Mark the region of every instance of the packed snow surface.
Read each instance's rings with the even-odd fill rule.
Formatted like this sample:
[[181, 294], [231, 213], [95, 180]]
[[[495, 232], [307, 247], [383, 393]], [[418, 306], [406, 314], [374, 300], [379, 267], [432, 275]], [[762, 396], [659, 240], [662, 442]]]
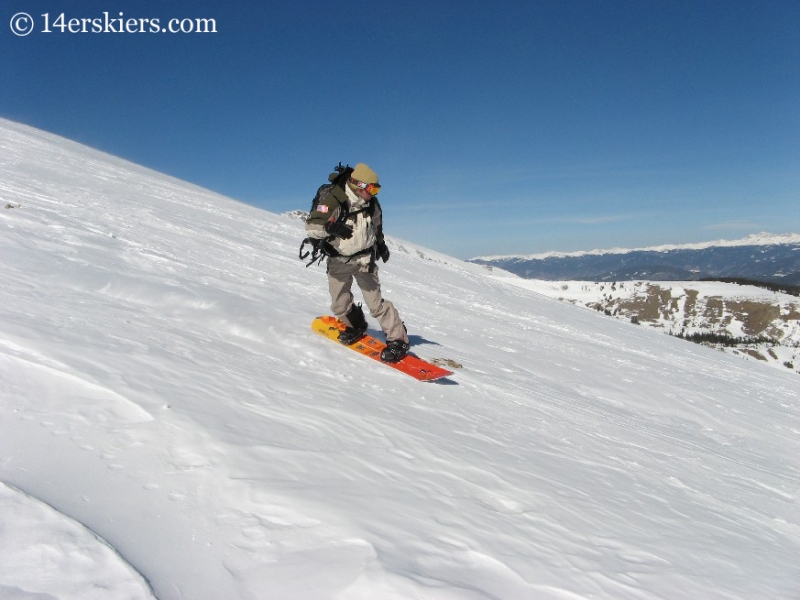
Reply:
[[[381, 270], [384, 292], [401, 310], [417, 354], [463, 365], [447, 382], [425, 385], [313, 334], [311, 319], [329, 311], [324, 269], [297, 260], [302, 222], [259, 210], [22, 125], [0, 120], [0, 528], [0, 598], [17, 600], [83, 598], [383, 600], [800, 598], [800, 390], [796, 376], [616, 321], [484, 275], [484, 269], [391, 239], [392, 258]], [[393, 199], [388, 185], [382, 202], [390, 234]]]

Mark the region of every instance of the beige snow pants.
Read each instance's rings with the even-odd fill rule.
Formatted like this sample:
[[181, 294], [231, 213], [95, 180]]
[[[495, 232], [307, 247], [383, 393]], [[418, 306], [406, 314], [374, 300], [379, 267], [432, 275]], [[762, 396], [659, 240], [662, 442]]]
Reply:
[[332, 300], [331, 309], [336, 317], [350, 326], [345, 316], [350, 310], [354, 302], [354, 297], [351, 290], [354, 279], [357, 283], [372, 317], [377, 319], [386, 337], [387, 341], [398, 340], [408, 341], [407, 333], [398, 312], [392, 303], [382, 297], [378, 275], [378, 266], [370, 256], [355, 257], [349, 262], [341, 258], [329, 258], [327, 269], [330, 296]]

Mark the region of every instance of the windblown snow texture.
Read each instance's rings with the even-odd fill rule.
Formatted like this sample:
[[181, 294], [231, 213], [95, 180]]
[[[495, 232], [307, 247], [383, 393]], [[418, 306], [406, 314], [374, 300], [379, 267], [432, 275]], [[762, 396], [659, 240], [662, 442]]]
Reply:
[[[484, 269], [391, 239], [392, 261], [381, 268], [385, 295], [398, 305], [419, 355], [460, 363], [457, 385], [426, 385], [337, 347], [313, 333], [307, 325], [328, 303], [324, 271], [296, 260], [303, 223], [245, 205], [22, 125], [0, 120], [0, 503], [0, 595], [13, 600], [35, 598], [406, 600], [740, 598], [800, 598], [800, 412], [797, 377], [579, 309], [484, 275]], [[389, 233], [394, 200], [387, 187], [383, 203]]]

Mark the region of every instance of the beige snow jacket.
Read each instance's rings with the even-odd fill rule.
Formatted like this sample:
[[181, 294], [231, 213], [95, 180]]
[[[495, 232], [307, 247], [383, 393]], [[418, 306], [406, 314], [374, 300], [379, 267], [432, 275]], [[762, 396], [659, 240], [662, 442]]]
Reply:
[[341, 187], [335, 184], [327, 194], [321, 195], [319, 203], [306, 220], [306, 232], [309, 237], [319, 239], [329, 238], [329, 234], [325, 230], [326, 223], [343, 219], [344, 223], [353, 229], [353, 236], [348, 239], [333, 237], [328, 240], [330, 245], [339, 256], [334, 259], [347, 260], [355, 256], [363, 256], [371, 253], [376, 243], [383, 243], [382, 222], [382, 211], [376, 198], [366, 201], [358, 197], [346, 183]]

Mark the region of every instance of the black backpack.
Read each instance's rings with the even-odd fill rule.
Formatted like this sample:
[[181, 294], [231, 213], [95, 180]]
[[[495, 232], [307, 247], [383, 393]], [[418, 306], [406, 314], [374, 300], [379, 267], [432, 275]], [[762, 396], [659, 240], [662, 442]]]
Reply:
[[327, 197], [330, 191], [336, 186], [343, 187], [351, 175], [354, 169], [348, 165], [344, 166], [340, 161], [334, 169], [334, 172], [329, 175], [328, 179], [330, 183], [320, 186], [312, 202], [309, 215], [315, 211], [321, 200]]
[[[337, 252], [329, 243], [329, 238], [321, 239], [307, 238], [302, 241], [299, 251], [299, 256], [301, 260], [311, 257], [306, 267], [310, 266], [315, 263], [320, 263], [329, 256], [337, 256]], [[354, 169], [348, 165], [343, 166], [340, 161], [328, 178], [329, 182], [319, 187], [312, 201], [309, 212], [309, 216], [316, 210], [322, 200], [328, 197], [331, 191], [335, 186], [344, 187]], [[344, 222], [348, 216], [348, 210], [341, 210], [338, 221]], [[305, 250], [305, 245], [311, 245], [311, 250]]]

